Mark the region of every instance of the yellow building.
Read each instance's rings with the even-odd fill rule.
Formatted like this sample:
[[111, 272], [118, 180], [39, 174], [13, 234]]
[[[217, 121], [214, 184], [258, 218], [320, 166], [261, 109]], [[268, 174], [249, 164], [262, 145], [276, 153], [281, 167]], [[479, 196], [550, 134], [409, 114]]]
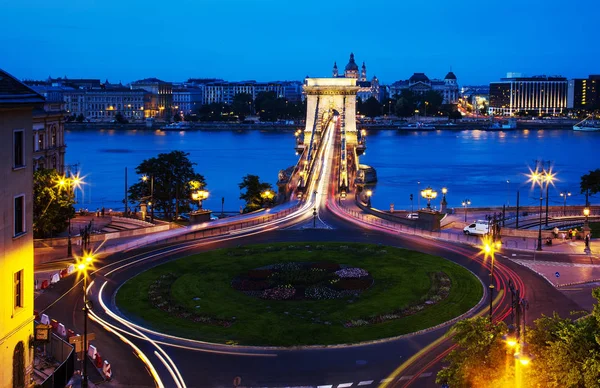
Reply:
[[29, 345], [33, 335], [34, 282], [33, 269], [33, 163], [32, 154], [33, 150], [32, 113], [34, 108], [42, 108], [44, 100], [41, 96], [4, 71], [0, 70], [0, 182], [0, 253], [0, 387], [29, 387], [33, 364], [33, 348]]

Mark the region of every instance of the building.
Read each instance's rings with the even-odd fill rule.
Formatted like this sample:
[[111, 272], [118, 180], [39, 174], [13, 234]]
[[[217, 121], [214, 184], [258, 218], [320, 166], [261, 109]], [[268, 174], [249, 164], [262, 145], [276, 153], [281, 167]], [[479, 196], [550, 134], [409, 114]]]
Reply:
[[443, 98], [442, 104], [457, 104], [459, 96], [459, 89], [456, 76], [451, 70], [444, 78], [443, 80], [435, 79], [430, 79], [423, 73], [415, 73], [407, 80], [402, 80], [394, 82], [393, 84], [389, 86], [389, 94], [392, 96], [400, 95], [406, 88], [414, 93], [422, 95], [432, 90], [438, 92]]
[[535, 112], [540, 115], [545, 114], [560, 114], [567, 108], [568, 86], [568, 82], [566, 78], [558, 76], [549, 77], [544, 75], [540, 76], [528, 77], [516, 76], [503, 78], [499, 81], [490, 83], [490, 92], [489, 113], [497, 115], [513, 115], [519, 112]]
[[201, 88], [192, 86], [183, 86], [174, 86], [172, 91], [173, 97], [173, 107], [174, 111], [182, 115], [187, 115], [192, 113], [196, 111], [203, 103], [203, 92]]
[[156, 78], [147, 78], [131, 83], [131, 90], [142, 89], [150, 93], [149, 100], [146, 100], [145, 115], [147, 117], [172, 118], [173, 113], [173, 88], [171, 83], [160, 80]]
[[568, 85], [568, 100], [567, 107], [571, 109], [588, 111], [589, 112], [600, 110], [600, 75], [591, 75], [587, 78], [570, 79]]
[[64, 136], [65, 108], [63, 89], [55, 86], [34, 86], [31, 88], [45, 98], [45, 102], [43, 107], [34, 109], [33, 114], [33, 169], [50, 168], [56, 169], [61, 174], [65, 174], [65, 156], [66, 148]]
[[253, 102], [260, 92], [274, 92], [278, 98], [284, 98], [292, 102], [300, 101], [302, 97], [302, 83], [295, 81], [284, 81], [258, 82], [253, 80], [237, 82], [220, 81], [209, 82], [199, 85], [203, 91], [203, 104], [220, 103], [232, 104], [235, 94], [246, 93], [252, 96]]
[[0, 225], [0, 300], [0, 387], [22, 387], [29, 386], [33, 367], [33, 351], [30, 340], [33, 336], [34, 281], [33, 266], [33, 180], [32, 145], [33, 110], [42, 107], [44, 101], [43, 97], [4, 71], [0, 70], [0, 154], [2, 158], [0, 165], [0, 178], [3, 183], [0, 187], [0, 216], [3, 221]]
[[365, 101], [372, 97], [376, 98], [380, 103], [383, 99], [378, 78], [375, 75], [371, 80], [367, 80], [367, 75], [366, 64], [363, 62], [360, 72], [358, 66], [355, 61], [354, 54], [351, 52], [348, 64], [344, 67], [344, 75], [339, 75], [337, 64], [335, 61], [332, 72], [333, 78], [351, 78], [357, 80], [356, 84], [359, 88], [356, 96], [362, 100], [360, 101]]

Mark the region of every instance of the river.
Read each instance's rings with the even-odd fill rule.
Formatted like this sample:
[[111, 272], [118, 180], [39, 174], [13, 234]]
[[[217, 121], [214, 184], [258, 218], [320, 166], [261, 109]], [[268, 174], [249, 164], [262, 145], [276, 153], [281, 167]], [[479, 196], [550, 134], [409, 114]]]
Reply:
[[[532, 191], [525, 175], [537, 160], [552, 161], [558, 179], [550, 190], [550, 205], [563, 205], [560, 191], [570, 191], [573, 195], [568, 198], [568, 204], [584, 203], [584, 196], [579, 193], [579, 181], [581, 175], [600, 167], [600, 133], [584, 133], [567, 130], [545, 129], [498, 131], [462, 130], [411, 131], [382, 130], [370, 131], [367, 135], [367, 151], [360, 161], [375, 168], [378, 176], [378, 182], [373, 188], [372, 205], [387, 210], [392, 202], [396, 209], [411, 209], [409, 194], [414, 194], [414, 208], [425, 206], [426, 200], [418, 199], [420, 190], [429, 186], [440, 193], [431, 206], [439, 207], [442, 186], [448, 188], [447, 200], [449, 207], [460, 207], [463, 199], [469, 199], [472, 206], [500, 206], [504, 204], [516, 205], [516, 190], [520, 190], [520, 205], [534, 205], [539, 203], [539, 192]], [[238, 185], [246, 174], [253, 174], [275, 185], [279, 170], [294, 165], [296, 160], [293, 131], [198, 131], [178, 132], [172, 131], [87, 129], [83, 130], [66, 130], [65, 137], [67, 145], [66, 164], [77, 164], [86, 182], [82, 192], [77, 193], [77, 207], [93, 209], [104, 207], [122, 211], [125, 186], [125, 168], [128, 167], [128, 185], [133, 184], [140, 177], [135, 174], [135, 167], [145, 159], [173, 150], [181, 150], [189, 153], [197, 171], [205, 176], [210, 196], [204, 203], [205, 208], [221, 211], [221, 198], [225, 199], [225, 211], [237, 211], [243, 203], [239, 198], [240, 191]]]

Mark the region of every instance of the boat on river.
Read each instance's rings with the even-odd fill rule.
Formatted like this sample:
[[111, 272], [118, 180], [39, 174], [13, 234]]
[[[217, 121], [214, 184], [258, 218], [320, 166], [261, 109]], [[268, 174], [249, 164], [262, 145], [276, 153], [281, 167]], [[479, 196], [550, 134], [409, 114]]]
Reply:
[[421, 122], [417, 122], [417, 123], [400, 126], [399, 129], [404, 130], [435, 130], [435, 126], [434, 125]]
[[189, 123], [187, 122], [175, 122], [177, 123], [172, 123], [162, 127], [159, 129], [166, 131], [182, 131], [190, 128], [191, 127]]
[[588, 131], [586, 132], [595, 131], [600, 131], [600, 122], [597, 120], [589, 120], [592, 116], [590, 115], [585, 119], [578, 123], [573, 126], [573, 130], [578, 131]]

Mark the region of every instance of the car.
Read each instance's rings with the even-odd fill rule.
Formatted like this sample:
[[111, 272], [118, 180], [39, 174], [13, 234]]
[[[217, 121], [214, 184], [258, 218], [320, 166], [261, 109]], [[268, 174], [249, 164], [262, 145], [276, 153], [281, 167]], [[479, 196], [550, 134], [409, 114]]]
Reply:
[[179, 214], [177, 218], [178, 221], [189, 221], [190, 219], [189, 214], [185, 213], [181, 213], [183, 214]]
[[465, 226], [463, 230], [464, 234], [469, 235], [473, 234], [474, 235], [485, 235], [489, 233], [490, 226], [490, 222], [485, 220], [478, 220], [476, 221], [466, 226]]
[[409, 219], [418, 219], [419, 217], [418, 213], [410, 213], [405, 216]]
[[211, 221], [217, 220], [220, 218], [214, 215], [211, 215], [210, 218]]

